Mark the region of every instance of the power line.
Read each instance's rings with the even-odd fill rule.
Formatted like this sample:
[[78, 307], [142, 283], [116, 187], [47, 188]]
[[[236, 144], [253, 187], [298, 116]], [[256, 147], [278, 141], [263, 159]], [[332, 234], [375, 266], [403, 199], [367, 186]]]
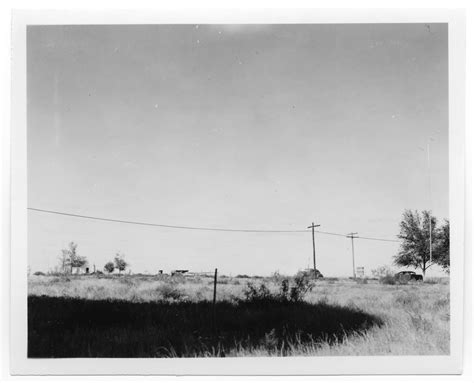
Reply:
[[401, 242], [400, 240], [386, 239], [370, 237], [358, 237], [359, 239], [372, 240], [377, 241], [394, 242], [398, 243]]
[[[45, 213], [93, 220], [100, 221], [147, 226], [189, 230], [205, 231], [228, 232], [259, 233], [306, 233], [312, 230], [269, 230], [247, 229], [218, 228], [193, 226], [173, 225], [163, 224], [144, 222], [124, 220], [115, 219], [92, 216], [82, 215], [64, 212], [28, 207], [27, 210]], [[398, 240], [394, 240], [370, 237], [358, 237], [362, 239], [391, 242], [399, 242]], [[315, 230], [316, 233], [337, 236], [346, 237], [346, 234], [344, 234]]]
[[[400, 241], [398, 240], [382, 238], [368, 237], [358, 237], [359, 239], [372, 240], [377, 241], [392, 242], [399, 243]], [[347, 234], [336, 233], [330, 232], [320, 231], [316, 230], [315, 232], [317, 233], [329, 235], [344, 237], [347, 237]]]
[[47, 213], [80, 218], [102, 221], [121, 223], [148, 226], [149, 226], [178, 229], [195, 230], [210, 231], [233, 232], [267, 233], [295, 233], [308, 232], [308, 230], [268, 230], [246, 229], [235, 229], [221, 228], [199, 227], [187, 226], [173, 225], [161, 224], [142, 222], [122, 220], [105, 218], [90, 216], [81, 215], [56, 211], [33, 208], [26, 208], [29, 210], [37, 211]]

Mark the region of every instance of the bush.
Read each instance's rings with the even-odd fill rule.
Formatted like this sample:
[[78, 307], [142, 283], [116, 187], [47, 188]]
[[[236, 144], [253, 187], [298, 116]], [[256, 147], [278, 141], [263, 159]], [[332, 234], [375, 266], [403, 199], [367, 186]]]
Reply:
[[166, 284], [159, 286], [156, 290], [161, 294], [162, 298], [168, 300], [168, 299], [177, 300], [183, 298], [183, 292], [172, 284]]
[[283, 279], [280, 284], [280, 288], [278, 293], [272, 293], [264, 283], [261, 283], [259, 287], [249, 282], [245, 291], [244, 289], [244, 296], [247, 301], [262, 301], [267, 300], [293, 302], [301, 302], [308, 291], [311, 291], [314, 286], [313, 282], [306, 274], [299, 274], [294, 277], [292, 285], [288, 279]]
[[269, 289], [268, 288], [264, 283], [261, 283], [259, 287], [251, 283], [248, 283], [246, 288], [244, 291], [244, 295], [246, 300], [249, 301], [255, 301], [266, 300], [270, 298], [272, 296]]
[[393, 276], [394, 273], [390, 267], [386, 265], [384, 265], [372, 270], [371, 272], [374, 278], [381, 280], [384, 277], [389, 276]]
[[270, 277], [270, 281], [271, 281], [276, 284], [280, 284], [283, 280], [288, 279], [288, 278], [277, 271], [276, 271], [272, 273]]
[[295, 286], [291, 287], [289, 295], [290, 300], [295, 302], [302, 301], [307, 292], [312, 290], [314, 284], [310, 276], [306, 273], [301, 273], [303, 274], [298, 273], [294, 279]]
[[37, 271], [33, 274], [36, 276], [45, 276], [45, 273], [44, 273], [40, 271]]

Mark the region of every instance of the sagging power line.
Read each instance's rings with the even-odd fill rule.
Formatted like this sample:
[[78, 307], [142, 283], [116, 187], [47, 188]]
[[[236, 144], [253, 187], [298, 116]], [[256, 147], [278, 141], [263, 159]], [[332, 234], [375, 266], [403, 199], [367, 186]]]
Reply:
[[[165, 228], [202, 231], [228, 232], [257, 233], [307, 233], [312, 230], [273, 230], [245, 229], [222, 228], [193, 226], [175, 225], [163, 224], [144, 222], [124, 220], [92, 216], [82, 215], [72, 213], [28, 207], [27, 209], [31, 211], [72, 217], [92, 220], [101, 221], [144, 226], [159, 227]], [[398, 240], [370, 237], [358, 237], [362, 239], [387, 242], [401, 242]], [[346, 237], [346, 234], [321, 231], [316, 230], [313, 232], [328, 235]]]

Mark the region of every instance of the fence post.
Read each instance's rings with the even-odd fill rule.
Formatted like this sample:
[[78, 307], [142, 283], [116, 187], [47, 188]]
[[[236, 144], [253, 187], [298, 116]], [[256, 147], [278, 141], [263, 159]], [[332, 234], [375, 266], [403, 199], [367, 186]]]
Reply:
[[213, 303], [212, 307], [213, 311], [212, 318], [212, 325], [214, 333], [215, 333], [216, 329], [216, 298], [217, 280], [217, 268], [215, 268], [214, 279], [213, 298]]

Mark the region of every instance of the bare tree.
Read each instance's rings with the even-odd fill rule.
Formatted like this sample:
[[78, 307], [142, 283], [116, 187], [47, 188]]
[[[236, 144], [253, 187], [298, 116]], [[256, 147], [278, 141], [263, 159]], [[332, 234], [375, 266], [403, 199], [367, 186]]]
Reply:
[[59, 269], [62, 274], [66, 274], [70, 269], [70, 263], [69, 250], [67, 249], [63, 249], [61, 250], [61, 254], [58, 258], [59, 262]]

